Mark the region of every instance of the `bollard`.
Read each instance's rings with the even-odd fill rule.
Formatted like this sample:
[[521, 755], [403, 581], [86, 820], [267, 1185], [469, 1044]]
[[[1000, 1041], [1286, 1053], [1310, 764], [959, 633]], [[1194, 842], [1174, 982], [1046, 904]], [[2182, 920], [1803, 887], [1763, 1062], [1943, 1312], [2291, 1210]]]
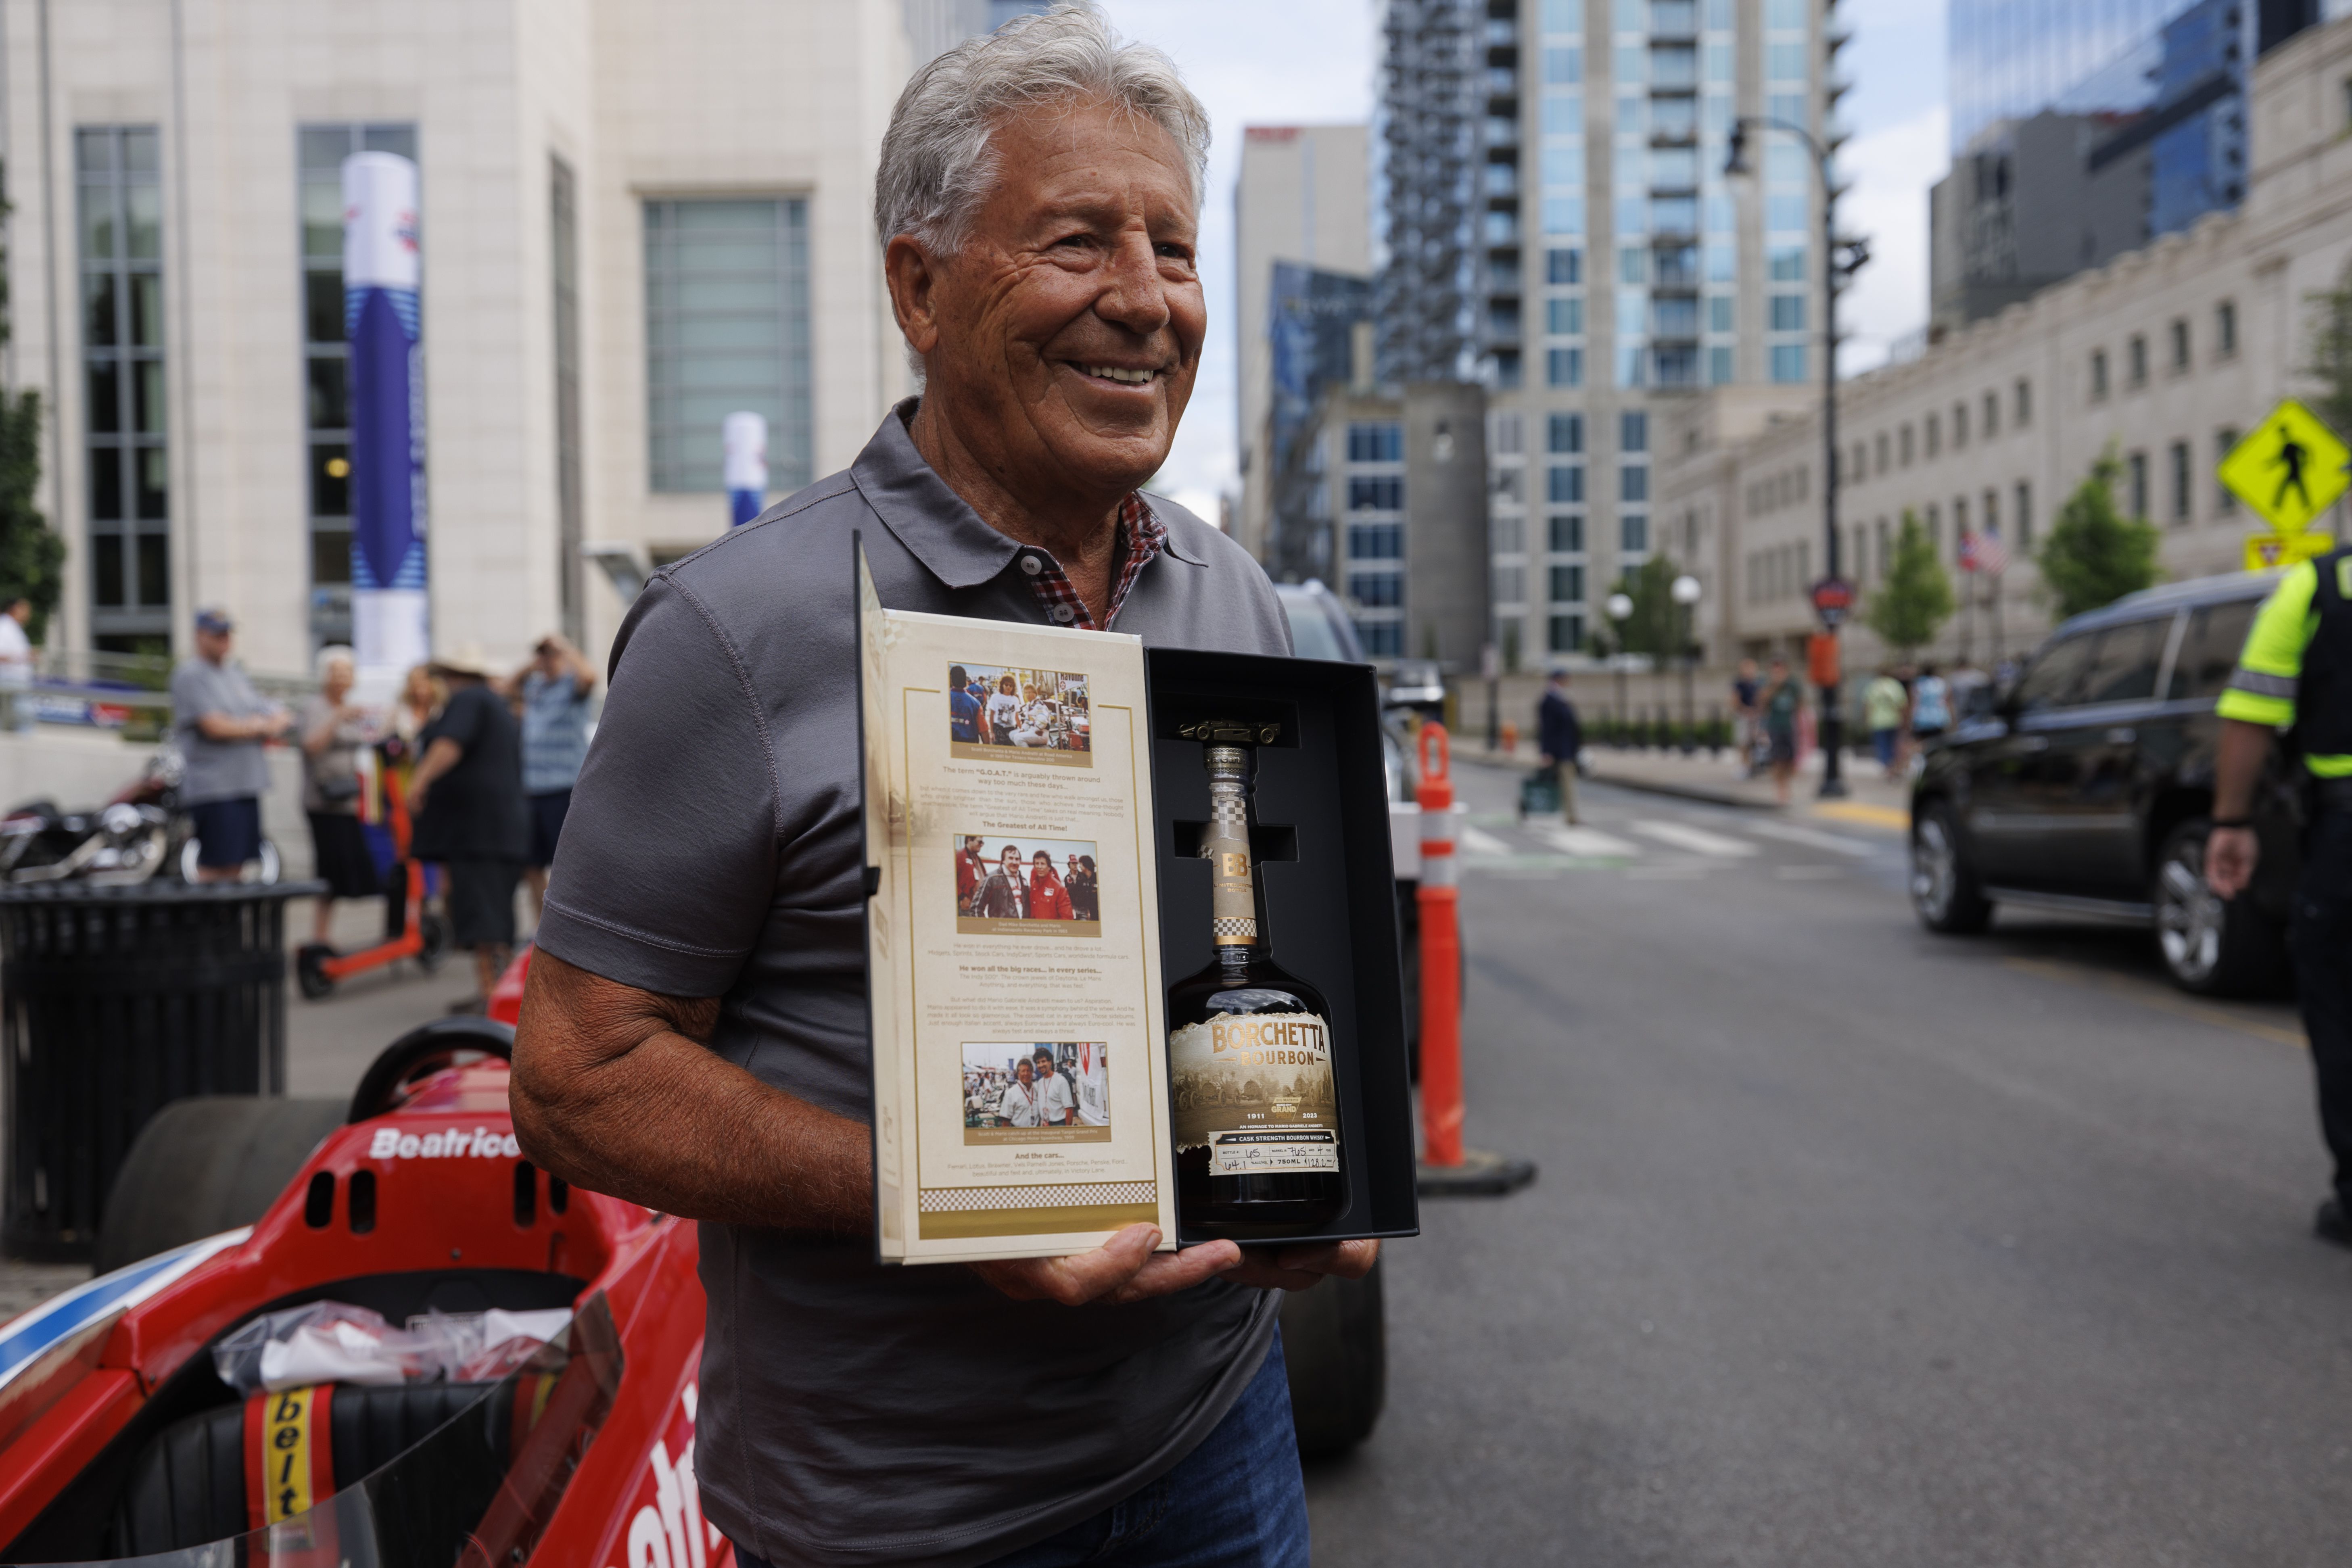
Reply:
[[1449, 739], [1442, 723], [1423, 724], [1418, 733], [1421, 873], [1417, 889], [1421, 952], [1421, 1089], [1423, 1148], [1417, 1185], [1424, 1195], [1502, 1195], [1531, 1183], [1536, 1173], [1533, 1163], [1463, 1148], [1462, 1008], [1458, 865], [1455, 850]]
[[1417, 891], [1421, 946], [1422, 1063], [1422, 1104], [1425, 1163], [1441, 1168], [1461, 1167], [1463, 1109], [1460, 1062], [1460, 952], [1458, 917], [1458, 864], [1454, 852], [1449, 738], [1442, 723], [1424, 724], [1418, 736], [1421, 872]]

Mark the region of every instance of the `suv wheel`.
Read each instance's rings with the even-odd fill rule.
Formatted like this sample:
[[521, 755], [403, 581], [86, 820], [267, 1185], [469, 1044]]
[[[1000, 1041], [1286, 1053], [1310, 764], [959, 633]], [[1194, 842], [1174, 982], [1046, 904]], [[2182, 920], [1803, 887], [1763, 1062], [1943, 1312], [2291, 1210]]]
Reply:
[[1939, 800], [1923, 806], [1916, 815], [1911, 837], [1910, 892], [1916, 915], [1929, 930], [1947, 934], [1970, 934], [1985, 930], [1994, 907], [1983, 895], [1972, 868], [1968, 863], [1950, 805]]
[[2164, 842], [2151, 891], [2156, 935], [2166, 968], [2175, 983], [2192, 994], [2220, 995], [2260, 994], [2276, 988], [2284, 972], [2284, 951], [2282, 934], [2247, 895], [2225, 902], [2206, 884], [2202, 868], [2210, 824], [2200, 818], [2176, 826]]

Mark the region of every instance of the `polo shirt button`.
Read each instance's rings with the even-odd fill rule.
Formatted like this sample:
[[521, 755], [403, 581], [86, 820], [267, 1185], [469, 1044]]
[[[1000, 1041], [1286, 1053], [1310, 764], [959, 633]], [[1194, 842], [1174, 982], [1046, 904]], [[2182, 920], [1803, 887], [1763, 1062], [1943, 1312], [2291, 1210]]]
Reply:
[[1043, 571], [1043, 563], [1036, 555], [1024, 553], [1021, 558], [1022, 568], [1025, 574], [1034, 576], [1037, 575]]
[[1058, 622], [1066, 623], [1074, 619], [1075, 614], [1073, 607], [1067, 605], [1056, 605], [1052, 611], [1053, 618]]

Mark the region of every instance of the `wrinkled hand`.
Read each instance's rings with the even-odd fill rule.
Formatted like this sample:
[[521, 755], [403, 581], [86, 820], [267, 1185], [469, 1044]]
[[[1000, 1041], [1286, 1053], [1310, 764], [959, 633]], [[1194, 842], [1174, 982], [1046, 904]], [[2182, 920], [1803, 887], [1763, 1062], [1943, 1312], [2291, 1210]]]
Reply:
[[1363, 1278], [1377, 1259], [1380, 1245], [1377, 1240], [1354, 1240], [1332, 1243], [1307, 1243], [1281, 1248], [1263, 1247], [1244, 1250], [1239, 1265], [1223, 1271], [1223, 1277], [1238, 1283], [1270, 1289], [1301, 1290], [1313, 1288], [1328, 1275], [1351, 1279]]
[[2206, 844], [2204, 858], [2204, 878], [2210, 890], [2224, 900], [2232, 899], [2249, 885], [2259, 858], [2259, 841], [2252, 829], [2244, 827], [2217, 827], [2210, 832]]
[[1051, 1300], [1071, 1307], [1099, 1301], [1118, 1304], [1183, 1290], [1243, 1266], [1241, 1248], [1230, 1241], [1219, 1241], [1168, 1254], [1156, 1253], [1162, 1236], [1157, 1226], [1140, 1223], [1125, 1227], [1093, 1251], [1055, 1258], [1002, 1260], [969, 1265], [983, 1280], [1015, 1300]]

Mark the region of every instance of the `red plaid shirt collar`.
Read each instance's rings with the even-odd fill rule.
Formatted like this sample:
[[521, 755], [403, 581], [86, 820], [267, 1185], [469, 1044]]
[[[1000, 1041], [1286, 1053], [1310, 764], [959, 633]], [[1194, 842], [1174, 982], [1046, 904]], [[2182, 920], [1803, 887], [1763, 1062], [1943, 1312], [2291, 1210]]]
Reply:
[[1139, 492], [1131, 492], [1120, 502], [1118, 527], [1123, 559], [1112, 586], [1106, 616], [1099, 625], [1090, 617], [1084, 602], [1051, 552], [1038, 546], [1024, 546], [1018, 558], [1041, 606], [1055, 624], [1082, 629], [1101, 629], [1114, 622], [1140, 571], [1166, 549], [1168, 531]]

